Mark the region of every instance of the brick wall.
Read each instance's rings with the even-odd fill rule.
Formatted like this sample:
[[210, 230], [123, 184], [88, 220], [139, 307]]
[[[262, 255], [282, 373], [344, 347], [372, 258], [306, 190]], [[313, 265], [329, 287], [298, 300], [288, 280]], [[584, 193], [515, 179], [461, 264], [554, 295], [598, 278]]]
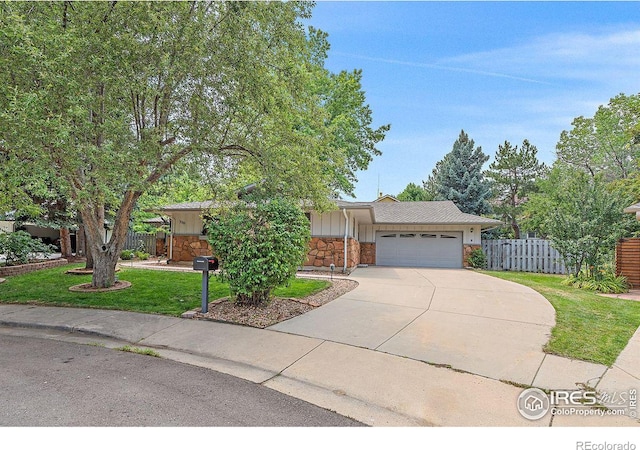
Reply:
[[7, 276], [13, 276], [28, 273], [39, 270], [62, 266], [68, 264], [67, 260], [63, 258], [28, 264], [13, 266], [0, 267], [0, 276], [4, 277]]

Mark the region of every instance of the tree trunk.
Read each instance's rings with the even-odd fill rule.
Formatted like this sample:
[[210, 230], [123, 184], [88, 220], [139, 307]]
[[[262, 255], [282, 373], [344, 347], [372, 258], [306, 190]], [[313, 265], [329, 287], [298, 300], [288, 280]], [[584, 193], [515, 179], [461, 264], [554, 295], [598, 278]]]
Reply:
[[271, 289], [253, 292], [251, 295], [243, 294], [237, 294], [235, 303], [240, 306], [251, 306], [255, 307], [264, 304], [268, 303], [270, 296]]
[[115, 283], [115, 270], [118, 260], [118, 254], [108, 251], [101, 251], [95, 253], [92, 281], [92, 287], [99, 288], [112, 287]]
[[93, 258], [93, 266], [92, 287], [97, 288], [111, 287], [115, 282], [115, 270], [119, 255], [125, 242], [132, 210], [141, 192], [126, 191], [114, 221], [111, 237], [108, 242], [105, 242], [104, 213], [104, 205], [88, 205], [81, 209], [81, 213], [86, 232], [88, 254], [91, 251]]
[[86, 256], [86, 241], [84, 227], [82, 224], [79, 224], [78, 229], [76, 233], [76, 256]]
[[61, 253], [63, 257], [72, 257], [71, 239], [71, 235], [69, 229], [65, 227], [60, 229], [60, 241]]
[[86, 261], [85, 268], [88, 269], [93, 269], [95, 264], [94, 263], [93, 252], [91, 248], [88, 244], [88, 239], [85, 230], [84, 235], [84, 246]]
[[521, 231], [519, 226], [515, 218], [512, 218], [511, 222], [511, 226], [513, 230], [514, 234], [514, 239], [520, 239]]

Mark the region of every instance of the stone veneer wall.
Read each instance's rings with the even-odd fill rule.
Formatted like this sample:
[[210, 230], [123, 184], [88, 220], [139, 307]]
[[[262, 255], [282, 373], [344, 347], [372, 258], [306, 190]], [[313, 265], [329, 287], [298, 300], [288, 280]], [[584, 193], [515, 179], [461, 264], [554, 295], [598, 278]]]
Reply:
[[39, 270], [62, 266], [68, 263], [67, 259], [62, 258], [35, 263], [34, 263], [11, 266], [0, 267], [0, 276], [13, 276], [28, 273]]
[[[332, 263], [336, 266], [336, 270], [340, 270], [344, 265], [344, 238], [326, 237], [313, 237], [309, 244], [309, 251], [307, 255], [307, 259], [304, 265], [319, 268], [329, 268]], [[347, 245], [347, 267], [352, 268], [356, 266], [360, 263], [360, 243], [356, 240], [352, 238], [348, 238]]]
[[202, 239], [198, 236], [189, 235], [185, 236], [177, 235], [173, 235], [173, 252], [172, 261], [192, 261], [197, 256], [209, 256], [213, 254], [211, 247], [206, 239]]
[[471, 244], [464, 244], [463, 251], [463, 267], [467, 268], [471, 267], [470, 266], [468, 262], [468, 259], [472, 252], [476, 249], [481, 249], [482, 247], [481, 245]]
[[376, 243], [360, 243], [360, 264], [375, 265], [376, 263]]
[[157, 238], [156, 241], [156, 251], [155, 255], [158, 256], [167, 255], [167, 250], [166, 246], [165, 239]]

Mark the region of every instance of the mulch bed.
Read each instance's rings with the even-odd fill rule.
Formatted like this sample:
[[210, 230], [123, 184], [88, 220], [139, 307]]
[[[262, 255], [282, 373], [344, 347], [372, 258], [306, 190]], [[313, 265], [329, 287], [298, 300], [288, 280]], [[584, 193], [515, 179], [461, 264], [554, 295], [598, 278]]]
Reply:
[[115, 291], [125, 289], [131, 287], [131, 283], [128, 281], [121, 280], [123, 281], [116, 281], [112, 287], [106, 288], [93, 288], [91, 283], [85, 283], [69, 287], [69, 291], [74, 292], [95, 293], [100, 292], [104, 292]]
[[341, 296], [357, 287], [358, 283], [352, 280], [340, 279], [334, 279], [331, 285], [322, 291], [302, 299], [272, 298], [267, 304], [254, 307], [238, 306], [228, 298], [222, 298], [210, 303], [206, 314], [201, 313], [200, 309], [185, 313], [183, 317], [205, 320], [220, 321], [250, 326], [258, 328], [264, 328], [305, 313], [321, 306]]

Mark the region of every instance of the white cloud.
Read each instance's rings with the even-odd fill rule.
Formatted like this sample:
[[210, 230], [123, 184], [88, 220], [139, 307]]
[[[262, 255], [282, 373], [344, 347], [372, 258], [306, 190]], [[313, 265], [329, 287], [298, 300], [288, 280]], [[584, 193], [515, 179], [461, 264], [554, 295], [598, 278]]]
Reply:
[[555, 33], [539, 37], [528, 43], [516, 46], [468, 54], [444, 59], [437, 64], [465, 67], [477, 71], [492, 71], [511, 76], [516, 79], [522, 77], [557, 82], [563, 79], [593, 81], [609, 84], [633, 85], [637, 88], [638, 72], [640, 68], [640, 27], [635, 29], [588, 33]]

